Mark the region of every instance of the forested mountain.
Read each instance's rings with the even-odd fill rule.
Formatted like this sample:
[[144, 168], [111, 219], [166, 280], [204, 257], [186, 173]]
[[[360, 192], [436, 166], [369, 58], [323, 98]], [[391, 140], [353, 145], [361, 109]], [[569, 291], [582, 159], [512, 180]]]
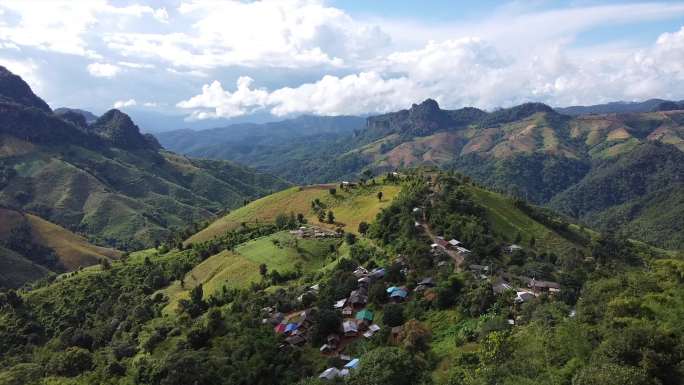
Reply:
[[[299, 183], [324, 182], [355, 177], [367, 169], [377, 173], [422, 165], [433, 165], [462, 172], [495, 189], [522, 197], [538, 204], [548, 204], [558, 195], [582, 182], [589, 183], [595, 169], [616, 162], [648, 143], [670, 144], [678, 152], [684, 151], [684, 112], [677, 103], [654, 99], [626, 111], [646, 109], [653, 112], [569, 116], [540, 103], [529, 103], [510, 108], [487, 112], [474, 108], [442, 110], [434, 100], [427, 100], [409, 109], [368, 118], [363, 128], [353, 129], [358, 120], [350, 118], [347, 130], [338, 130], [333, 134], [315, 134], [325, 130], [325, 124], [340, 118], [305, 118], [304, 122], [293, 120], [266, 125], [252, 125], [233, 128], [235, 136], [226, 128], [197, 133], [179, 132], [160, 135], [162, 143], [177, 151], [197, 155], [235, 160]], [[664, 246], [664, 240], [669, 239], [668, 247], [684, 247], [678, 236], [671, 237], [684, 223], [684, 219], [676, 219], [664, 227], [654, 223], [655, 216], [624, 215], [625, 207], [620, 208], [603, 199], [603, 207], [593, 209], [591, 217], [574, 210], [561, 210], [594, 225], [615, 226], [615, 230]], [[676, 172], [658, 173], [659, 186], [674, 185], [681, 178]], [[675, 208], [681, 208], [677, 194], [662, 192], [659, 196]], [[254, 139], [276, 126], [272, 138]], [[610, 211], [622, 219], [597, 218]], [[630, 199], [648, 199], [635, 189]], [[635, 230], [643, 227], [657, 228], [661, 232]], [[278, 132], [287, 132], [286, 126], [295, 134], [282, 136]], [[207, 146], [208, 141], [222, 144]], [[650, 187], [649, 194], [655, 193], [657, 189]], [[638, 218], [639, 224], [629, 225]]]
[[[681, 279], [682, 257], [609, 234], [605, 235], [568, 223], [554, 213], [476, 186], [465, 176], [422, 168], [336, 189], [337, 185], [296, 187], [255, 201], [227, 215], [182, 243], [182, 233], [156, 248], [132, 253], [122, 260], [73, 273], [51, 283], [42, 282], [29, 290], [0, 293], [0, 384], [270, 385], [275, 384], [422, 385], [551, 383], [581, 385], [679, 385], [684, 377], [684, 331], [680, 322], [684, 306], [684, 286]], [[452, 237], [460, 246], [445, 245]]]
[[650, 99], [642, 102], [613, 102], [602, 104], [583, 106], [577, 106], [559, 107], [553, 108], [558, 112], [563, 114], [575, 116], [591, 114], [631, 113], [640, 113], [658, 111], [663, 103], [671, 103], [673, 102], [662, 99]]
[[333, 154], [353, 148], [348, 138], [363, 127], [365, 119], [351, 116], [329, 117], [304, 116], [279, 122], [259, 124], [244, 123], [225, 127], [199, 131], [187, 130], [179, 130], [155, 134], [163, 146], [177, 152], [198, 157], [229, 160], [248, 165], [296, 183], [308, 183], [314, 181], [329, 180], [336, 177], [336, 170], [328, 170], [332, 167], [323, 161]]
[[209, 220], [222, 210], [242, 205], [245, 201], [288, 186], [283, 180], [225, 161], [196, 160], [165, 151], [151, 135], [143, 135], [127, 115], [112, 109], [91, 123], [78, 111], [63, 110], [58, 114], [52, 112], [49, 106], [34, 94], [22, 79], [2, 68], [0, 72], [0, 180], [0, 205], [38, 216], [79, 234], [83, 234], [95, 243], [125, 249], [137, 249], [164, 240], [174, 228], [184, 228], [194, 221]]

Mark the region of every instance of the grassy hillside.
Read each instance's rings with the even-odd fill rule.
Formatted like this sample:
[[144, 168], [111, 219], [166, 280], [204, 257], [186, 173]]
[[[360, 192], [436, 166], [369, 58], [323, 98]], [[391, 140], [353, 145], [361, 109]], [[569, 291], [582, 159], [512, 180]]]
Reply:
[[118, 250], [92, 245], [83, 237], [75, 234], [53, 223], [47, 221], [36, 216], [9, 209], [0, 208], [0, 243], [3, 247], [3, 276], [8, 284], [0, 284], [6, 286], [14, 287], [41, 277], [52, 271], [56, 272], [71, 271], [98, 263], [103, 259], [112, 260], [117, 259], [122, 255]]
[[[560, 255], [568, 254], [578, 249], [585, 249], [585, 245], [577, 243], [575, 239], [569, 239], [534, 219], [518, 208], [512, 199], [491, 191], [472, 186], [469, 190], [472, 194], [474, 201], [485, 208], [488, 222], [494, 231], [513, 243], [519, 233], [521, 239], [520, 243], [525, 246], [529, 245], [531, 239], [535, 239], [535, 248], [542, 251], [550, 251]], [[580, 232], [576, 227], [573, 231]]]
[[[359, 223], [363, 221], [370, 222], [381, 209], [387, 206], [400, 190], [399, 186], [390, 184], [386, 185], [368, 186], [343, 191], [337, 184], [293, 187], [251, 202], [245, 206], [237, 209], [210, 224], [207, 228], [195, 234], [185, 242], [192, 243], [206, 241], [238, 227], [243, 223], [252, 224], [273, 222], [278, 214], [301, 213], [310, 223], [330, 228], [341, 226], [348, 232], [357, 232]], [[333, 210], [336, 224], [319, 223], [310, 203], [318, 198], [323, 204], [326, 210]], [[383, 191], [383, 198], [380, 202], [376, 196], [379, 191]], [[329, 194], [329, 188], [336, 188], [336, 196]]]
[[277, 271], [281, 273], [288, 273], [298, 271], [305, 273], [315, 272], [331, 261], [330, 245], [338, 246], [340, 239], [300, 239], [290, 234], [286, 230], [271, 235], [258, 238], [241, 244], [232, 250], [225, 250], [206, 259], [185, 275], [182, 286], [179, 280], [162, 291], [170, 300], [166, 311], [175, 310], [179, 299], [188, 298], [190, 290], [202, 283], [205, 297], [218, 293], [223, 287], [244, 289], [261, 280], [260, 265], [265, 264], [269, 272]]

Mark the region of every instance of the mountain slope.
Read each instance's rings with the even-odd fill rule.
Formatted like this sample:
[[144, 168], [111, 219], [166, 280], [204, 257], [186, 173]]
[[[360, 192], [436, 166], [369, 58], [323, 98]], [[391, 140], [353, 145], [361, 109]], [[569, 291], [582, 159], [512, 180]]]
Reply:
[[72, 271], [82, 267], [96, 264], [104, 259], [109, 260], [119, 259], [121, 253], [112, 249], [95, 246], [87, 242], [85, 238], [77, 235], [59, 226], [44, 220], [36, 216], [5, 208], [0, 208], [0, 259], [3, 266], [0, 276], [0, 286], [9, 287], [17, 287], [24, 283], [43, 277], [51, 271], [56, 272]]
[[617, 158], [602, 162], [593, 168], [580, 182], [554, 197], [550, 204], [553, 208], [579, 218], [594, 227], [603, 231], [618, 230], [628, 236], [642, 239], [671, 248], [680, 248], [684, 243], [684, 222], [682, 218], [684, 214], [684, 154], [674, 146], [655, 142], [637, 145], [633, 150]]
[[225, 161], [196, 160], [164, 151], [154, 137], [142, 134], [128, 116], [117, 110], [110, 110], [90, 125], [83, 119], [66, 119], [47, 110], [20, 104], [16, 100], [32, 100], [30, 90], [26, 85], [24, 97], [15, 95], [12, 102], [0, 102], [0, 204], [37, 215], [74, 231], [85, 234], [94, 242], [126, 249], [149, 246], [168, 237], [174, 228], [184, 228], [193, 222], [210, 219], [221, 210], [241, 205], [245, 199], [251, 199], [288, 186], [283, 180]]

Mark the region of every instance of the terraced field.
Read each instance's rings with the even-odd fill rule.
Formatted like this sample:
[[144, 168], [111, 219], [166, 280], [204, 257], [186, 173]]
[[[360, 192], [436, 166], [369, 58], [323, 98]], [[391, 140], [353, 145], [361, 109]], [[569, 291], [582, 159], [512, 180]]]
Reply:
[[[310, 223], [330, 228], [341, 226], [348, 232], [357, 232], [358, 224], [363, 221], [371, 222], [382, 208], [387, 207], [393, 198], [398, 194], [400, 187], [395, 185], [382, 185], [363, 187], [352, 189], [348, 192], [343, 191], [335, 184], [290, 188], [254, 201], [245, 206], [235, 210], [214, 222], [210, 226], [189, 238], [185, 243], [192, 243], [205, 241], [238, 227], [243, 223], [253, 224], [273, 222], [278, 214], [302, 213]], [[323, 204], [326, 210], [333, 210], [336, 219], [334, 224], [319, 224], [315, 213], [312, 209], [311, 202], [318, 198]], [[333, 187], [337, 190], [336, 196], [331, 195], [328, 190]], [[383, 191], [383, 200], [378, 200], [377, 195], [379, 191]]]

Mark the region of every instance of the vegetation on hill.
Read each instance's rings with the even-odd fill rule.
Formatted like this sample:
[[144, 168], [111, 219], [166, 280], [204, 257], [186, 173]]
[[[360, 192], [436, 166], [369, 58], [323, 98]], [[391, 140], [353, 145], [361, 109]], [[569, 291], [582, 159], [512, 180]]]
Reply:
[[121, 253], [112, 249], [95, 246], [89, 243], [83, 238], [57, 225], [30, 214], [22, 213], [14, 210], [0, 208], [0, 262], [3, 266], [0, 276], [0, 287], [15, 288], [32, 281], [57, 273], [76, 270], [78, 268], [111, 261], [120, 257]]
[[[291, 219], [286, 211], [267, 221], [246, 223], [209, 239], [188, 244], [164, 243], [158, 248], [139, 252], [99, 269], [87, 269], [26, 291], [0, 293], [0, 383], [50, 384], [325, 384], [318, 376], [324, 369], [345, 364], [336, 354], [323, 355], [319, 349], [330, 333], [339, 333], [343, 316], [331, 306], [359, 286], [357, 267], [384, 268], [384, 273], [370, 280], [365, 316], [381, 327], [372, 337], [344, 337], [341, 352], [361, 361], [347, 376], [332, 382], [351, 385], [531, 383], [585, 384], [680, 384], [684, 374], [684, 329], [679, 321], [684, 314], [683, 259], [609, 235], [600, 235], [567, 223], [553, 213], [472, 185], [463, 175], [417, 169], [381, 189], [400, 182], [401, 190], [377, 215], [362, 236], [337, 238], [299, 238], [286, 230], [313, 225], [302, 217]], [[304, 344], [292, 346], [270, 321], [279, 314], [303, 325]], [[471, 252], [458, 261], [445, 249], [430, 249], [437, 235], [460, 240]], [[531, 291], [527, 277], [559, 283], [560, 291], [529, 294], [523, 302], [516, 300], [516, 289]], [[292, 202], [293, 192], [277, 194], [260, 204], [283, 208], [279, 201]], [[405, 301], [390, 301], [386, 292], [390, 288], [404, 287], [410, 293]], [[505, 281], [515, 290], [492, 290]], [[523, 248], [507, 251], [513, 241]], [[341, 192], [329, 190], [323, 192], [333, 197]]]
[[[589, 184], [607, 163], [620, 162], [643, 145], [654, 143], [669, 144], [684, 152], [684, 111], [680, 109], [680, 103], [651, 100], [639, 105], [623, 104], [598, 107], [596, 111], [619, 112], [605, 115], [564, 115], [546, 105], [530, 103], [489, 112], [476, 109], [442, 110], [434, 100], [429, 99], [408, 109], [368, 118], [364, 129], [337, 133], [329, 138], [323, 135], [303, 142], [299, 137], [279, 138], [282, 151], [272, 151], [258, 145], [252, 145], [246, 136], [219, 138], [212, 134], [212, 140], [240, 143], [241, 151], [213, 151], [201, 143], [204, 139], [193, 140], [190, 152], [218, 158], [237, 159], [265, 171], [275, 171], [299, 183], [323, 182], [356, 177], [368, 169], [380, 173], [424, 165], [456, 170], [470, 176], [480, 183], [499, 191], [562, 210], [566, 214], [575, 215], [576, 211], [563, 209], [554, 202], [565, 200], [584, 184]], [[672, 215], [665, 226], [660, 224], [647, 208], [644, 215], [638, 213], [647, 202], [656, 203], [652, 197], [635, 193], [633, 199], [615, 205], [605, 200], [588, 200], [602, 206], [596, 210], [611, 214], [599, 220], [582, 214], [575, 216], [586, 224], [606, 228], [613, 225], [630, 236], [662, 246], [682, 248], [684, 244], [675, 236], [675, 241], [663, 243], [684, 225], [680, 215]], [[681, 212], [680, 196], [675, 191], [659, 190], [657, 194], [662, 207], [669, 205]], [[663, 186], [677, 183], [672, 173], [657, 173], [660, 182], [652, 184], [653, 178], [639, 180], [641, 185]], [[182, 143], [188, 136], [175, 133], [175, 143]], [[249, 157], [239, 158], [242, 152], [249, 152]], [[170, 145], [180, 151], [186, 147]], [[617, 184], [633, 183], [626, 180]], [[193, 134], [193, 138], [205, 136]]]
[[184, 228], [195, 222], [211, 220], [224, 209], [239, 207], [243, 202], [289, 186], [284, 180], [225, 161], [196, 160], [164, 151], [153, 137], [142, 134], [126, 114], [116, 110], [110, 110], [90, 125], [81, 114], [71, 111], [53, 114], [22, 80], [4, 69], [0, 70], [0, 82], [9, 82], [0, 101], [0, 205], [36, 215], [77, 233], [86, 235], [91, 242], [131, 250], [152, 246], [172, 235], [177, 228]]

